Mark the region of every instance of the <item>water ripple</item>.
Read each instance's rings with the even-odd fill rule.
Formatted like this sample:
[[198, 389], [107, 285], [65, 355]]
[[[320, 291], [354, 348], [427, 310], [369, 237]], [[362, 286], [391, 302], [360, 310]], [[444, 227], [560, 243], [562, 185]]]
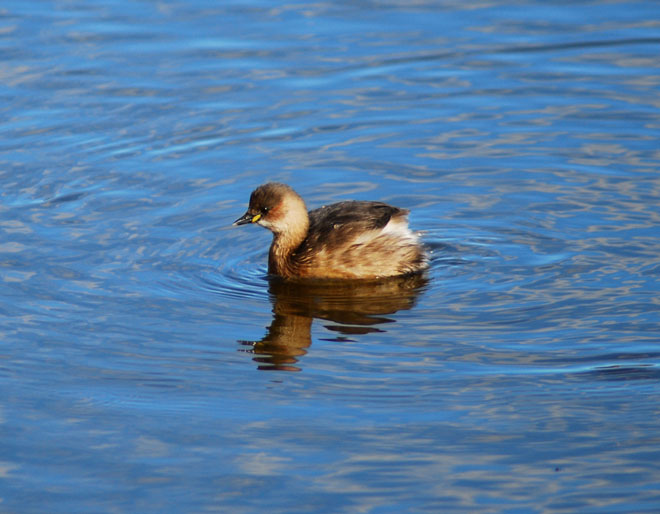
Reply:
[[260, 250], [251, 250], [239, 247], [231, 254], [224, 255], [216, 269], [202, 274], [198, 278], [202, 289], [225, 298], [238, 300], [253, 299], [263, 300], [267, 298], [267, 290], [268, 284], [266, 262], [267, 256]]

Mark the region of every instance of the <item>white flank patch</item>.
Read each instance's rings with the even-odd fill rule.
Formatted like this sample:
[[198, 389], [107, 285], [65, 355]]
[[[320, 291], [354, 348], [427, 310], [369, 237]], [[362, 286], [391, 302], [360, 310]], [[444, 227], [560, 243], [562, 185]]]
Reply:
[[411, 231], [406, 220], [402, 218], [390, 220], [386, 226], [382, 229], [381, 233], [384, 235], [390, 235], [401, 239], [413, 244], [418, 243], [419, 237], [417, 234]]

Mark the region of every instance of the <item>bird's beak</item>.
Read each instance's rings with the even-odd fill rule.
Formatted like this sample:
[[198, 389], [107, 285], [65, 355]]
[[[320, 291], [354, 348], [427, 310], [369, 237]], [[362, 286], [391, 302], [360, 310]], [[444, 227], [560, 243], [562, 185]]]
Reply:
[[255, 223], [261, 218], [261, 214], [259, 214], [253, 215], [248, 212], [245, 213], [245, 214], [236, 220], [232, 225], [236, 226], [242, 225], [250, 223]]

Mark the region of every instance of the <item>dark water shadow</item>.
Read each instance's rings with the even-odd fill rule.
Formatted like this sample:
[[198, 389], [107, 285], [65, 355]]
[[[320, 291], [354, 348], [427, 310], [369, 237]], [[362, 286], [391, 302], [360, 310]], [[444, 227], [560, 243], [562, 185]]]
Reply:
[[656, 382], [660, 381], [660, 367], [651, 364], [639, 363], [641, 364], [612, 365], [597, 367], [593, 369], [579, 374], [580, 378], [586, 379], [591, 382], [596, 381], [625, 381], [648, 380]]
[[316, 319], [334, 322], [326, 328], [342, 335], [337, 340], [343, 336], [383, 331], [381, 326], [396, 321], [390, 316], [401, 310], [411, 309], [428, 282], [427, 277], [419, 274], [371, 281], [335, 281], [325, 280], [300, 282], [288, 282], [276, 277], [269, 278], [269, 294], [273, 307], [273, 319], [264, 337], [258, 341], [239, 341], [243, 346], [251, 347], [245, 351], [252, 352], [260, 370], [300, 371], [301, 367], [297, 364], [301, 356], [305, 355], [312, 342], [311, 335], [312, 320]]

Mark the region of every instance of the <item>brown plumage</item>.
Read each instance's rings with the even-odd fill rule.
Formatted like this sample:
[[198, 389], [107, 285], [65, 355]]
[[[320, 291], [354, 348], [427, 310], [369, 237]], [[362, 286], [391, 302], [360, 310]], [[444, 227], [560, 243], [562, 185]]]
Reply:
[[358, 201], [346, 201], [319, 208], [308, 212], [302, 198], [288, 185], [277, 183], [267, 183], [254, 190], [251, 195], [248, 210], [234, 225], [256, 223], [274, 232], [269, 254], [269, 273], [289, 278], [377, 278], [419, 272], [428, 267], [428, 259], [417, 235], [408, 228], [407, 216], [409, 211], [378, 202]]

